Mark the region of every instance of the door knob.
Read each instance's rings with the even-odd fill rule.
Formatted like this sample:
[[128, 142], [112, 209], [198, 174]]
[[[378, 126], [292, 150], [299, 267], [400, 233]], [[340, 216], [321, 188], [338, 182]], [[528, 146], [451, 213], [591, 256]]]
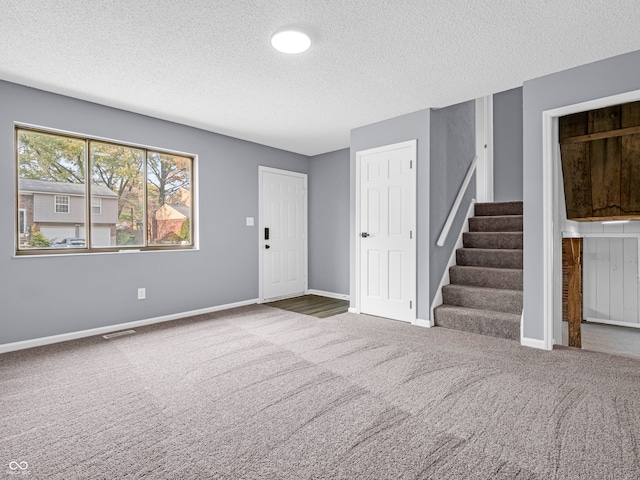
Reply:
[[361, 232], [361, 237], [364, 238], [366, 238], [370, 236], [368, 233], [364, 232], [362, 234]]
[[265, 245], [265, 249], [270, 249], [270, 245]]

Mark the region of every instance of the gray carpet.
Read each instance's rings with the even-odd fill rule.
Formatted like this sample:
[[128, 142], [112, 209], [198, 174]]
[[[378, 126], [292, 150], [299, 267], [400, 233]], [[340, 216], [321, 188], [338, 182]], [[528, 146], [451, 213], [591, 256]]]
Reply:
[[549, 353], [519, 346], [516, 342], [439, 328], [423, 329], [398, 322], [348, 313], [322, 320], [265, 306], [253, 306], [141, 328], [136, 335], [107, 340], [97, 337], [0, 355], [0, 474], [10, 474], [9, 462], [27, 462], [30, 478], [65, 479], [505, 479], [640, 479], [640, 360], [562, 348]]

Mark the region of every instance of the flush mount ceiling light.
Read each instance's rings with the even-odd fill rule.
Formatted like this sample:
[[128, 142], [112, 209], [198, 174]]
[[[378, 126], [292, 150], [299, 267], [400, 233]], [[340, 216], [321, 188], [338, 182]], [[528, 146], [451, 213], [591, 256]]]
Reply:
[[311, 40], [309, 36], [301, 30], [289, 28], [282, 29], [274, 33], [271, 37], [271, 45], [277, 50], [283, 53], [290, 54], [294, 54], [301, 53], [309, 49], [311, 44]]

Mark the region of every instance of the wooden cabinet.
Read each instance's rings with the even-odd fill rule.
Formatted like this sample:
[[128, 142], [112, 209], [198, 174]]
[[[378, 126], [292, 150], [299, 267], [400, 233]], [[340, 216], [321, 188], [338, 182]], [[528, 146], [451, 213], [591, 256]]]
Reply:
[[567, 214], [569, 220], [592, 221], [618, 219], [640, 219], [640, 102], [633, 102], [565, 116], [559, 119], [559, 134]]

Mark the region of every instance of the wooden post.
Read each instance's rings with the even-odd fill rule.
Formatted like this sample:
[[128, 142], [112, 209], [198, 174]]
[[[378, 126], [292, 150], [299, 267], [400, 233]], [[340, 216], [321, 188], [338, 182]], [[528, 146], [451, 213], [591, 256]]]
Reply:
[[582, 295], [582, 238], [566, 238], [562, 240], [565, 245], [564, 251], [566, 255], [565, 263], [568, 271], [567, 307], [568, 333], [568, 345], [571, 347], [581, 348]]

